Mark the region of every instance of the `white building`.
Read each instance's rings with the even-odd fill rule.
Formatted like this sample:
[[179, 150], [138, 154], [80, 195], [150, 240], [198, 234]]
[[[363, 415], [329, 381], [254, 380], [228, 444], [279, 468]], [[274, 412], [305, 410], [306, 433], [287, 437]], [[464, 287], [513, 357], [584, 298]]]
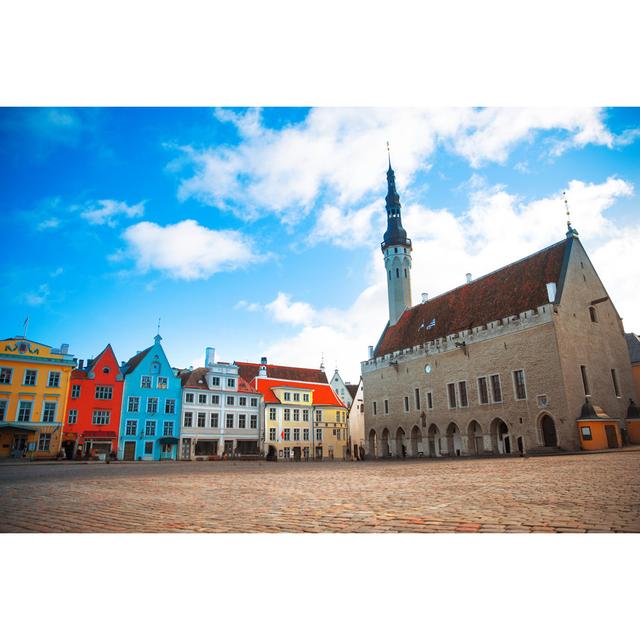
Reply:
[[357, 385], [349, 385], [348, 389], [353, 398], [348, 414], [348, 423], [351, 454], [354, 459], [360, 459], [360, 446], [366, 449], [365, 442], [365, 416], [364, 405], [363, 382], [361, 377]]
[[353, 401], [357, 385], [352, 385], [348, 382], [344, 382], [337, 368], [336, 368], [330, 382], [330, 385], [340, 400], [348, 407], [350, 407]]
[[259, 453], [262, 425], [262, 408], [261, 395], [240, 376], [236, 365], [223, 362], [215, 362], [215, 349], [206, 348], [205, 367], [182, 371], [182, 411], [179, 455], [182, 460], [205, 459], [212, 456], [255, 455]]

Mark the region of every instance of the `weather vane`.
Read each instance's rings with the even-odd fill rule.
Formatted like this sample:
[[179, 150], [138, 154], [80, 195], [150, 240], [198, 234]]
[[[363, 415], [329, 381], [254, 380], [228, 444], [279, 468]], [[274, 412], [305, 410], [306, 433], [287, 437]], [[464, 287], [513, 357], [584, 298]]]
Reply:
[[566, 209], [567, 221], [567, 226], [570, 231], [572, 229], [571, 225], [570, 216], [570, 212], [567, 199], [566, 197], [566, 193], [567, 192], [563, 191], [563, 196]]

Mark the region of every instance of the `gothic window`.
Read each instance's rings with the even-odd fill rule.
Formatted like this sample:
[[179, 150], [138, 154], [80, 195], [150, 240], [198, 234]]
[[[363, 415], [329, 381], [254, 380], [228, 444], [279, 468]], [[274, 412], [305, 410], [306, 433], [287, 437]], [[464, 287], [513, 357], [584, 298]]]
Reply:
[[591, 322], [595, 323], [599, 322], [598, 321], [597, 313], [595, 307], [591, 306], [590, 305], [589, 310], [589, 311]]
[[391, 270], [389, 270], [388, 275], [390, 281], [391, 279]]
[[397, 278], [401, 277], [399, 275], [399, 268], [396, 268], [396, 276]]
[[404, 272], [404, 277], [407, 278], [407, 270], [405, 267]]

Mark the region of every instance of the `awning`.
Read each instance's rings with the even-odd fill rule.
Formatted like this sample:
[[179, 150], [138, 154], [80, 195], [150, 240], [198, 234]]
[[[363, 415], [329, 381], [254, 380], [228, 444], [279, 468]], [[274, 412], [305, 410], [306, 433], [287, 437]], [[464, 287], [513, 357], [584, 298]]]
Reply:
[[35, 432], [39, 430], [38, 428], [25, 425], [18, 425], [10, 423], [0, 423], [0, 429], [4, 429], [12, 431], [31, 432]]
[[175, 445], [179, 443], [179, 438], [166, 436], [158, 439], [159, 444], [164, 444]]
[[85, 439], [113, 439], [117, 437], [116, 433], [113, 431], [86, 431], [82, 434]]

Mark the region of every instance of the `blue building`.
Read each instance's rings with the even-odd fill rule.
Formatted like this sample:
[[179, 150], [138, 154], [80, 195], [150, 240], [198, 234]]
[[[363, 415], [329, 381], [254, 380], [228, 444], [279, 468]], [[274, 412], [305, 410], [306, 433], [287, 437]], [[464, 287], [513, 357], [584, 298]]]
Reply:
[[156, 335], [152, 346], [138, 353], [122, 366], [124, 384], [118, 454], [119, 459], [128, 460], [151, 460], [176, 459], [179, 440], [182, 390], [180, 378], [173, 371], [161, 345], [161, 337]]

